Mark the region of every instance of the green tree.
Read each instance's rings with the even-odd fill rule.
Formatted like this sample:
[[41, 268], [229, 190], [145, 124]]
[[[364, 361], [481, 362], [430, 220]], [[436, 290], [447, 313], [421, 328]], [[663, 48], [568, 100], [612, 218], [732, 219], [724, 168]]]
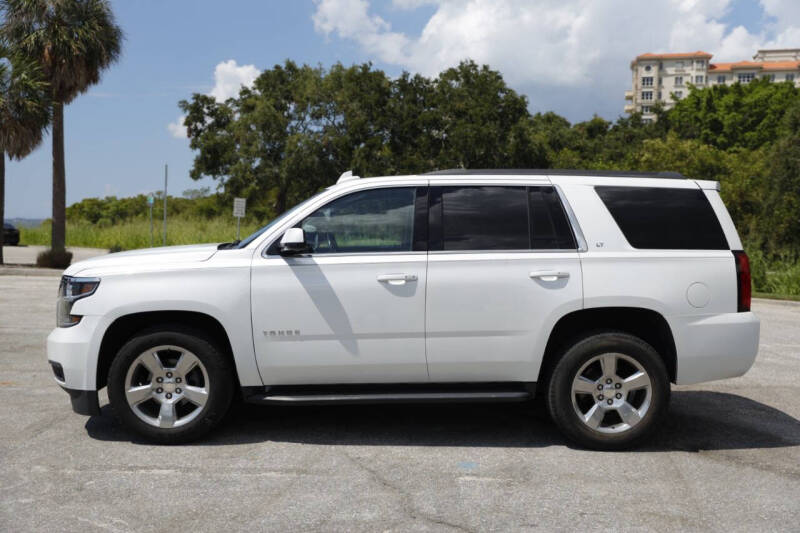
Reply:
[[0, 35], [21, 53], [39, 63], [45, 79], [49, 83], [52, 108], [53, 203], [51, 248], [55, 251], [62, 251], [65, 245], [66, 197], [64, 144], [64, 106], [99, 81], [101, 73], [120, 57], [123, 35], [106, 0], [2, 0], [0, 6], [5, 16]]
[[[4, 219], [5, 169], [5, 158], [7, 154], [10, 159], [20, 159], [26, 156], [41, 142], [43, 133], [49, 121], [48, 86], [43, 80], [37, 64], [13, 52], [0, 41], [0, 225]], [[3, 264], [3, 232], [0, 230], [0, 264]]]

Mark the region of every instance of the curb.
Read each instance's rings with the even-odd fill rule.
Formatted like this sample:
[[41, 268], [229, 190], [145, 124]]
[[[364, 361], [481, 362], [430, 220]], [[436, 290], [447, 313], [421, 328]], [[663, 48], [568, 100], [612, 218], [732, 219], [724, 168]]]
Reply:
[[60, 277], [63, 271], [59, 269], [40, 268], [31, 266], [5, 265], [0, 265], [0, 276], [6, 275], [11, 276], [49, 277]]

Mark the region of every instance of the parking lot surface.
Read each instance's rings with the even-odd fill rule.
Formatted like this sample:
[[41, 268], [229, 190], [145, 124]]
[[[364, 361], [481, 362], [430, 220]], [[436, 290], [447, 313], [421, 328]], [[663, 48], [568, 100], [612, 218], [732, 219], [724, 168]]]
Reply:
[[57, 277], [0, 276], [0, 531], [556, 531], [561, 530], [716, 531], [797, 531], [800, 526], [800, 305], [759, 300], [752, 306], [762, 321], [761, 349], [754, 368], [742, 378], [695, 386], [674, 387], [668, 420], [654, 441], [639, 451], [608, 453], [580, 450], [565, 442], [552, 424], [525, 405], [455, 405], [296, 407], [236, 406], [224, 426], [200, 444], [169, 447], [148, 445], [119, 427], [105, 404], [101, 416], [87, 418], [72, 413], [67, 395], [53, 382], [45, 355], [45, 339], [54, 324]]

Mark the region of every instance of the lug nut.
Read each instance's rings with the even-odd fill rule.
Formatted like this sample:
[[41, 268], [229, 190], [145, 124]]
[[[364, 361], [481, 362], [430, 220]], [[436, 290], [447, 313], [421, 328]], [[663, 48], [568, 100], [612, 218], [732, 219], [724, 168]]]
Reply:
[[621, 383], [616, 383], [615, 386], [616, 389], [620, 389], [621, 387]]
[[163, 389], [160, 387], [156, 389], [156, 392], [160, 394], [161, 393], [163, 392]]
[[598, 390], [603, 390], [603, 386], [602, 384], [598, 384], [597, 387]]
[[618, 399], [621, 399], [622, 398], [622, 394], [620, 393], [618, 393], [614, 396]]
[[163, 382], [163, 378], [159, 377], [157, 377], [156, 380], [157, 383], [161, 383]]
[[171, 399], [172, 398], [172, 394], [171, 393], [167, 393], [166, 396], [167, 399]]
[[[611, 378], [607, 378], [609, 379], [606, 379], [606, 384], [610, 384], [612, 383], [612, 379]], [[169, 373], [168, 376], [169, 378]]]
[[179, 377], [178, 377], [175, 379], [176, 383], [181, 383], [182, 379]]
[[598, 394], [598, 400], [600, 401], [604, 400], [604, 395], [600, 394], [599, 396]]
[[183, 391], [182, 390], [181, 388], [177, 388], [175, 392], [179, 394]]
[[607, 403], [608, 405], [612, 405], [613, 404], [613, 400], [609, 399], [608, 398]]
[[172, 374], [171, 372], [167, 372], [166, 375], [167, 378], [172, 378]]

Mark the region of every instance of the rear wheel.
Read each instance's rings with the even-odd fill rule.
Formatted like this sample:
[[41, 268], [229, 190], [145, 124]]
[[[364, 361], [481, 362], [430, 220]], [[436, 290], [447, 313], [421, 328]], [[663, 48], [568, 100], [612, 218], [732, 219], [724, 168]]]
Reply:
[[611, 450], [627, 448], [638, 444], [656, 429], [667, 408], [670, 392], [669, 379], [663, 360], [651, 346], [637, 337], [624, 333], [608, 332], [594, 335], [581, 340], [566, 350], [556, 365], [548, 383], [547, 399], [549, 412], [554, 421], [568, 438], [588, 448]]
[[163, 443], [178, 443], [194, 440], [213, 428], [225, 415], [230, 405], [233, 394], [233, 374], [228, 360], [221, 351], [199, 333], [187, 330], [163, 330], [141, 333], [124, 345], [111, 365], [108, 382], [108, 394], [113, 409], [124, 425], [151, 440]]

